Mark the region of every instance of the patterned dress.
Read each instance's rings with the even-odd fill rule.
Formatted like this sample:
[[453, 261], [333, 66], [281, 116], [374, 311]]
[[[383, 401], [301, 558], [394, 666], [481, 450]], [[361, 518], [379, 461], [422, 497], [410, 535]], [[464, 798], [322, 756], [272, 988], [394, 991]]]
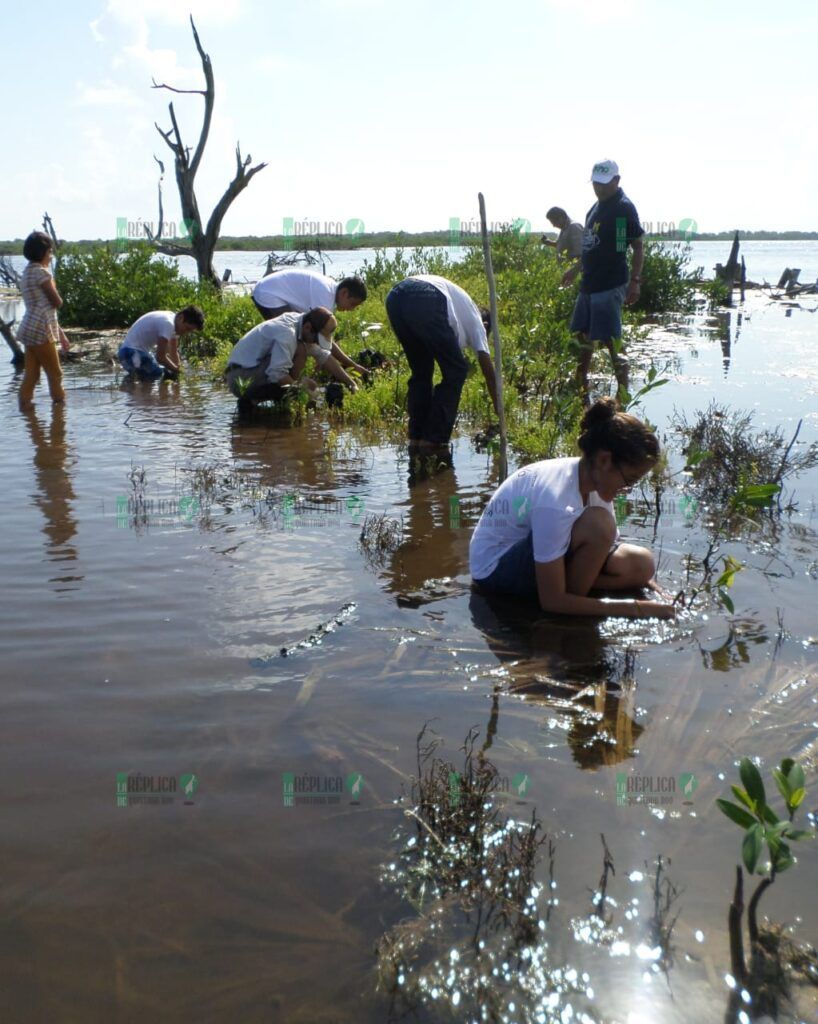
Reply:
[[36, 345], [49, 342], [55, 344], [59, 342], [57, 312], [46, 296], [41, 286], [45, 282], [52, 279], [52, 273], [39, 263], [29, 262], [23, 272], [20, 288], [25, 305], [25, 312], [17, 332], [17, 339], [24, 345]]

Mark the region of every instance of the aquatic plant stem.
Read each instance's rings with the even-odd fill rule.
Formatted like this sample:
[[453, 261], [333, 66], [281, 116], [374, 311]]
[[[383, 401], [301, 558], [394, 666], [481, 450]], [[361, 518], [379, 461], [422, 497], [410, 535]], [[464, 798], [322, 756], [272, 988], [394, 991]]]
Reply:
[[500, 455], [499, 482], [503, 482], [508, 475], [507, 436], [503, 397], [502, 353], [499, 333], [496, 290], [487, 225], [484, 196], [480, 192], [478, 196], [481, 224], [481, 229], [485, 269], [488, 282], [494, 356], [497, 403], [500, 437]]
[[744, 984], [746, 977], [746, 970], [744, 954], [742, 928], [742, 918], [744, 910], [743, 893], [743, 872], [741, 866], [736, 866], [736, 880], [733, 898], [728, 914], [728, 928], [730, 945], [731, 973], [738, 983]]

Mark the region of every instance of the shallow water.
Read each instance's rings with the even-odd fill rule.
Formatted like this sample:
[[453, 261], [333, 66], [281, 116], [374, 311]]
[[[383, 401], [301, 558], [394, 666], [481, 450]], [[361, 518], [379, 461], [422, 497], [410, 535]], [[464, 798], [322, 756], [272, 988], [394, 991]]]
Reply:
[[[758, 539], [729, 549], [749, 563], [734, 584], [735, 617], [712, 611], [673, 624], [557, 621], [494, 606], [466, 588], [469, 530], [496, 481], [495, 467], [463, 437], [456, 444], [454, 469], [410, 484], [404, 451], [329, 429], [319, 414], [305, 428], [235, 424], [228, 394], [196, 379], [151, 388], [125, 385], [104, 368], [67, 367], [68, 405], [53, 412], [42, 392], [33, 416], [15, 413], [16, 381], [5, 364], [0, 371], [4, 446], [2, 559], [7, 583], [0, 600], [4, 679], [0, 693], [0, 864], [0, 1021], [385, 1021], [389, 999], [376, 989], [374, 944], [414, 910], [381, 875], [400, 852], [393, 833], [407, 821], [398, 801], [416, 770], [416, 736], [429, 720], [455, 766], [469, 726], [492, 731], [488, 753], [503, 778], [529, 777], [524, 797], [506, 796], [506, 813], [524, 820], [535, 810], [555, 844], [553, 889], [544, 936], [550, 968], [526, 994], [513, 979], [499, 1020], [533, 1020], [536, 1000], [551, 993], [558, 1014], [569, 1004], [595, 1021], [722, 1021], [728, 996], [726, 918], [741, 836], [712, 803], [737, 777], [736, 760], [752, 754], [768, 772], [785, 755], [799, 756], [808, 769], [808, 810], [818, 735], [816, 473], [797, 481], [798, 512], [785, 521], [773, 552]], [[726, 366], [726, 327], [713, 318], [693, 318], [655, 328], [645, 347], [658, 361], [669, 360], [674, 381], [646, 398], [646, 413], [665, 433], [672, 408], [702, 409], [711, 398], [757, 411], [759, 426], [781, 424], [788, 435], [803, 416], [802, 440], [817, 438], [818, 318], [810, 312], [756, 304], [732, 314]], [[761, 908], [807, 942], [817, 939], [818, 843], [802, 843], [797, 867], [767, 893]], [[687, 550], [703, 552], [707, 541], [676, 495], [668, 494], [658, 525], [637, 502], [624, 534], [661, 545], [664, 579], [672, 590]], [[674, 962], [665, 975], [655, 963], [645, 927], [652, 904], [649, 871], [660, 853], [678, 891]], [[696, 791], [658, 806], [617, 804], [617, 773], [674, 780], [693, 773]], [[287, 775], [358, 779], [360, 794], [345, 788], [337, 803], [286, 805]], [[198, 782], [187, 801], [178, 788], [150, 803], [116, 799], [120, 773]], [[358, 546], [363, 519], [384, 512], [401, 526], [401, 546], [380, 558]], [[419, 1019], [471, 1020], [462, 977], [455, 970]], [[602, 832], [617, 868], [608, 885], [610, 940], [599, 937], [590, 906], [603, 866]], [[425, 581], [445, 577], [456, 583], [427, 603], [410, 599]], [[459, 921], [443, 915], [442, 946], [460, 942]], [[802, 997], [801, 1020], [815, 1019], [816, 1003]], [[547, 883], [547, 857], [535, 874]]]

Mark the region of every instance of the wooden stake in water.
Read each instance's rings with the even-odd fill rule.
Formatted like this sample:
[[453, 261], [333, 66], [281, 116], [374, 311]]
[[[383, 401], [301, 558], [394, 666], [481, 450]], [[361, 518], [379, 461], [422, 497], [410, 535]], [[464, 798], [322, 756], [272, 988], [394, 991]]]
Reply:
[[500, 435], [500, 482], [504, 481], [508, 475], [507, 440], [503, 395], [502, 357], [498, 323], [496, 290], [491, 257], [490, 242], [488, 234], [484, 197], [480, 192], [478, 196], [481, 224], [481, 230], [485, 267], [489, 290], [491, 320], [493, 341], [498, 415]]

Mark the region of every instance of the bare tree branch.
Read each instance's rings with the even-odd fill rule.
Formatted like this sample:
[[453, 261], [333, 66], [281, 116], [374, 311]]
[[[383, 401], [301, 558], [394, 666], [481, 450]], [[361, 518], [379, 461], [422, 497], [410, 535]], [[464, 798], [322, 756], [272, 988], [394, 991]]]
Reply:
[[12, 352], [12, 361], [16, 367], [23, 364], [25, 356], [23, 350], [16, 338], [13, 328], [14, 321], [7, 322], [0, 318], [0, 334], [5, 340]]
[[205, 105], [199, 138], [192, 156], [190, 147], [184, 145], [172, 101], [168, 107], [172, 127], [165, 132], [157, 123], [155, 127], [174, 156], [175, 175], [180, 199], [183, 220], [190, 232], [190, 248], [161, 240], [163, 220], [162, 178], [165, 166], [156, 158], [161, 170], [158, 192], [160, 218], [158, 231], [154, 234], [146, 227], [147, 237], [158, 251], [174, 255], [185, 254], [195, 256], [200, 280], [208, 279], [218, 288], [221, 283], [213, 267], [212, 258], [219, 235], [223, 218], [234, 199], [242, 192], [254, 175], [265, 167], [265, 162], [250, 168], [251, 159], [249, 155], [243, 160], [238, 144], [236, 148], [236, 169], [234, 177], [213, 210], [204, 231], [195, 190], [195, 177], [204, 153], [210, 130], [215, 97], [214, 76], [210, 57], [203, 49], [192, 15], [190, 22], [205, 81], [205, 90], [178, 89], [152, 80], [153, 88], [164, 88], [179, 94], [198, 94], [204, 97]]
[[203, 154], [209, 133], [211, 122], [215, 96], [215, 87], [211, 59], [203, 49], [191, 14], [190, 21], [195, 42], [201, 61], [206, 84], [205, 97], [205, 108], [202, 128], [198, 144], [191, 165], [191, 174], [195, 176]]
[[254, 175], [266, 167], [266, 163], [260, 163], [248, 171], [251, 158], [249, 155], [242, 161], [239, 144], [236, 148], [236, 160], [237, 166], [234, 178], [212, 211], [206, 230], [206, 237], [214, 239], [214, 245], [219, 235], [223, 218], [233, 201], [247, 186]]
[[157, 89], [166, 89], [175, 93], [182, 94], [193, 94], [206, 95], [205, 90], [191, 89], [181, 89], [170, 86], [164, 83], [157, 83], [152, 77], [152, 88]]
[[45, 232], [49, 234], [54, 244], [55, 255], [60, 246], [60, 243], [58, 239], [51, 219], [47, 212], [45, 212], [43, 220], [43, 228]]

